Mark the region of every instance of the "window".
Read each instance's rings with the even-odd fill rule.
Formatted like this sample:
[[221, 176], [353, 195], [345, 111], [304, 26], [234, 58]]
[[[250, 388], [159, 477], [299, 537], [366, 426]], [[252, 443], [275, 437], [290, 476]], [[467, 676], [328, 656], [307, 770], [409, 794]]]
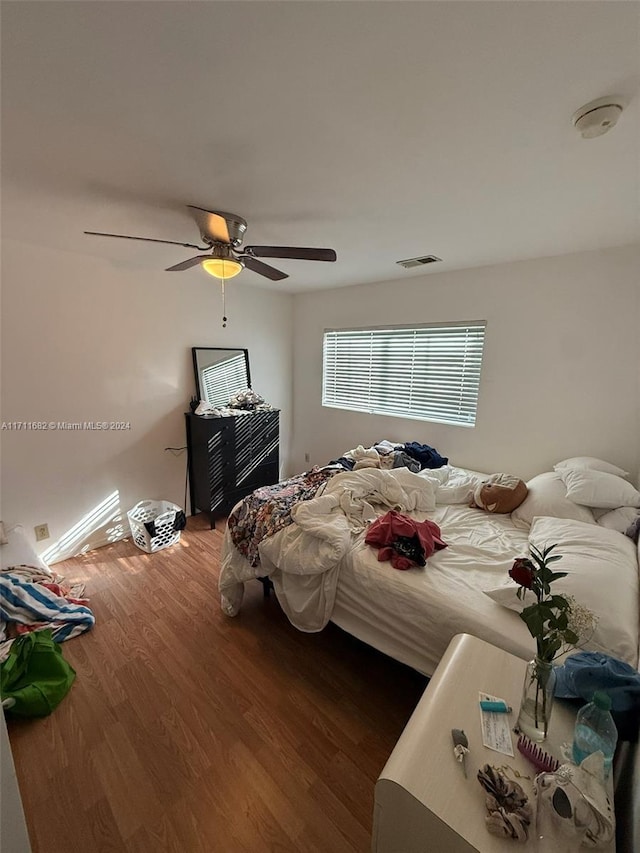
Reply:
[[474, 427], [475, 421], [486, 323], [480, 322], [371, 329], [329, 330], [325, 332], [323, 352], [323, 387], [322, 402], [324, 406]]
[[205, 400], [213, 406], [222, 407], [227, 406], [232, 395], [245, 388], [247, 380], [245, 353], [241, 353], [206, 367], [201, 372], [202, 392]]

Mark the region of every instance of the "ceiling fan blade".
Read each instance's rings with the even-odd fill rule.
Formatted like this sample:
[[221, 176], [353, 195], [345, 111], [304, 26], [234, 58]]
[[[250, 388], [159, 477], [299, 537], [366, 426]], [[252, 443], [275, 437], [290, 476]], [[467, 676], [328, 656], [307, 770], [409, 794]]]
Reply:
[[241, 255], [239, 257], [247, 268], [274, 281], [282, 280], [290, 276], [287, 274], [271, 266], [266, 264], [250, 255]]
[[265, 246], [247, 246], [244, 250], [255, 256], [260, 257], [297, 259], [317, 261], [327, 261], [331, 262], [336, 261], [337, 255], [333, 249], [321, 248], [287, 247]]
[[196, 256], [179, 263], [168, 268], [164, 271], [183, 271], [189, 269], [194, 266], [200, 263], [208, 257], [211, 256]]
[[201, 247], [194, 244], [175, 241], [171, 241], [159, 239], [126, 235], [114, 234], [102, 232], [84, 231], [85, 235], [103, 236], [115, 238], [159, 243], [177, 245], [187, 248], [193, 248], [197, 250], [204, 251], [209, 250], [209, 246]]

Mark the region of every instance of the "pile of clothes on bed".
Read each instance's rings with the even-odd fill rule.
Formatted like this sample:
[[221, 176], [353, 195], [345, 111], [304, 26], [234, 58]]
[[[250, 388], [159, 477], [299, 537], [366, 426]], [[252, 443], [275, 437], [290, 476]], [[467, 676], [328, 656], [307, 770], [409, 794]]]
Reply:
[[368, 448], [361, 445], [346, 452], [331, 464], [336, 464], [347, 470], [357, 470], [368, 467], [383, 469], [392, 469], [400, 467], [407, 467], [410, 471], [417, 473], [425, 468], [436, 469], [448, 464], [448, 458], [440, 455], [433, 447], [414, 441], [401, 444], [383, 440]]
[[[344, 453], [339, 459], [274, 485], [259, 488], [241, 502], [228, 518], [228, 527], [234, 545], [253, 567], [257, 567], [260, 559], [258, 549], [261, 542], [293, 522], [292, 511], [299, 503], [313, 499], [329, 479], [341, 473], [366, 469], [390, 470], [404, 468], [413, 473], [426, 469], [437, 469], [448, 464], [448, 459], [441, 456], [433, 447], [415, 442], [399, 444], [384, 440], [368, 448], [361, 445]], [[370, 484], [367, 480], [346, 481], [342, 478], [339, 482], [342, 487], [359, 489], [363, 481], [366, 490]], [[400, 504], [389, 503], [386, 498], [379, 502], [394, 509], [400, 508]], [[372, 511], [366, 520], [370, 521], [377, 517], [377, 513]], [[401, 496], [394, 493], [389, 499], [401, 500]], [[377, 487], [373, 484], [374, 493]]]
[[382, 441], [369, 448], [360, 446], [343, 454], [339, 459], [276, 485], [258, 489], [242, 501], [229, 516], [224, 542], [220, 586], [222, 610], [229, 615], [236, 615], [241, 604], [244, 581], [260, 576], [270, 576], [280, 601], [292, 622], [303, 630], [319, 630], [328, 620], [335, 596], [338, 566], [342, 558], [353, 546], [357, 536], [367, 530], [380, 560], [389, 560], [393, 568], [406, 569], [424, 566], [427, 559], [435, 550], [445, 547], [436, 523], [409, 518], [409, 513], [434, 511], [437, 491], [443, 485], [442, 499], [446, 502], [471, 499], [476, 482], [452, 483], [447, 462], [434, 448], [414, 442], [399, 444]]

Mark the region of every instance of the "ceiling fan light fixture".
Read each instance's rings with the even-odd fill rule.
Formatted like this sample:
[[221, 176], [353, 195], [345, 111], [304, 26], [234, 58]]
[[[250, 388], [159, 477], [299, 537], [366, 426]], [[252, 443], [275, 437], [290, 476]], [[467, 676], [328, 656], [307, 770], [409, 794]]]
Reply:
[[241, 261], [230, 258], [220, 258], [217, 257], [204, 259], [201, 264], [204, 270], [210, 275], [216, 278], [227, 280], [236, 276], [243, 270], [243, 265]]

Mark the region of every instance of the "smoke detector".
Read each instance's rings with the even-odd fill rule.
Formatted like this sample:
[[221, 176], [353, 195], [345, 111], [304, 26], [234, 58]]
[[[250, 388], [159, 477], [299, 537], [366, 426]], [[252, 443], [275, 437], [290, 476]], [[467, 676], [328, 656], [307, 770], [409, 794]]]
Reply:
[[575, 112], [572, 118], [573, 124], [583, 138], [589, 139], [605, 134], [615, 126], [624, 108], [615, 97], [610, 96], [597, 99], [585, 105]]

